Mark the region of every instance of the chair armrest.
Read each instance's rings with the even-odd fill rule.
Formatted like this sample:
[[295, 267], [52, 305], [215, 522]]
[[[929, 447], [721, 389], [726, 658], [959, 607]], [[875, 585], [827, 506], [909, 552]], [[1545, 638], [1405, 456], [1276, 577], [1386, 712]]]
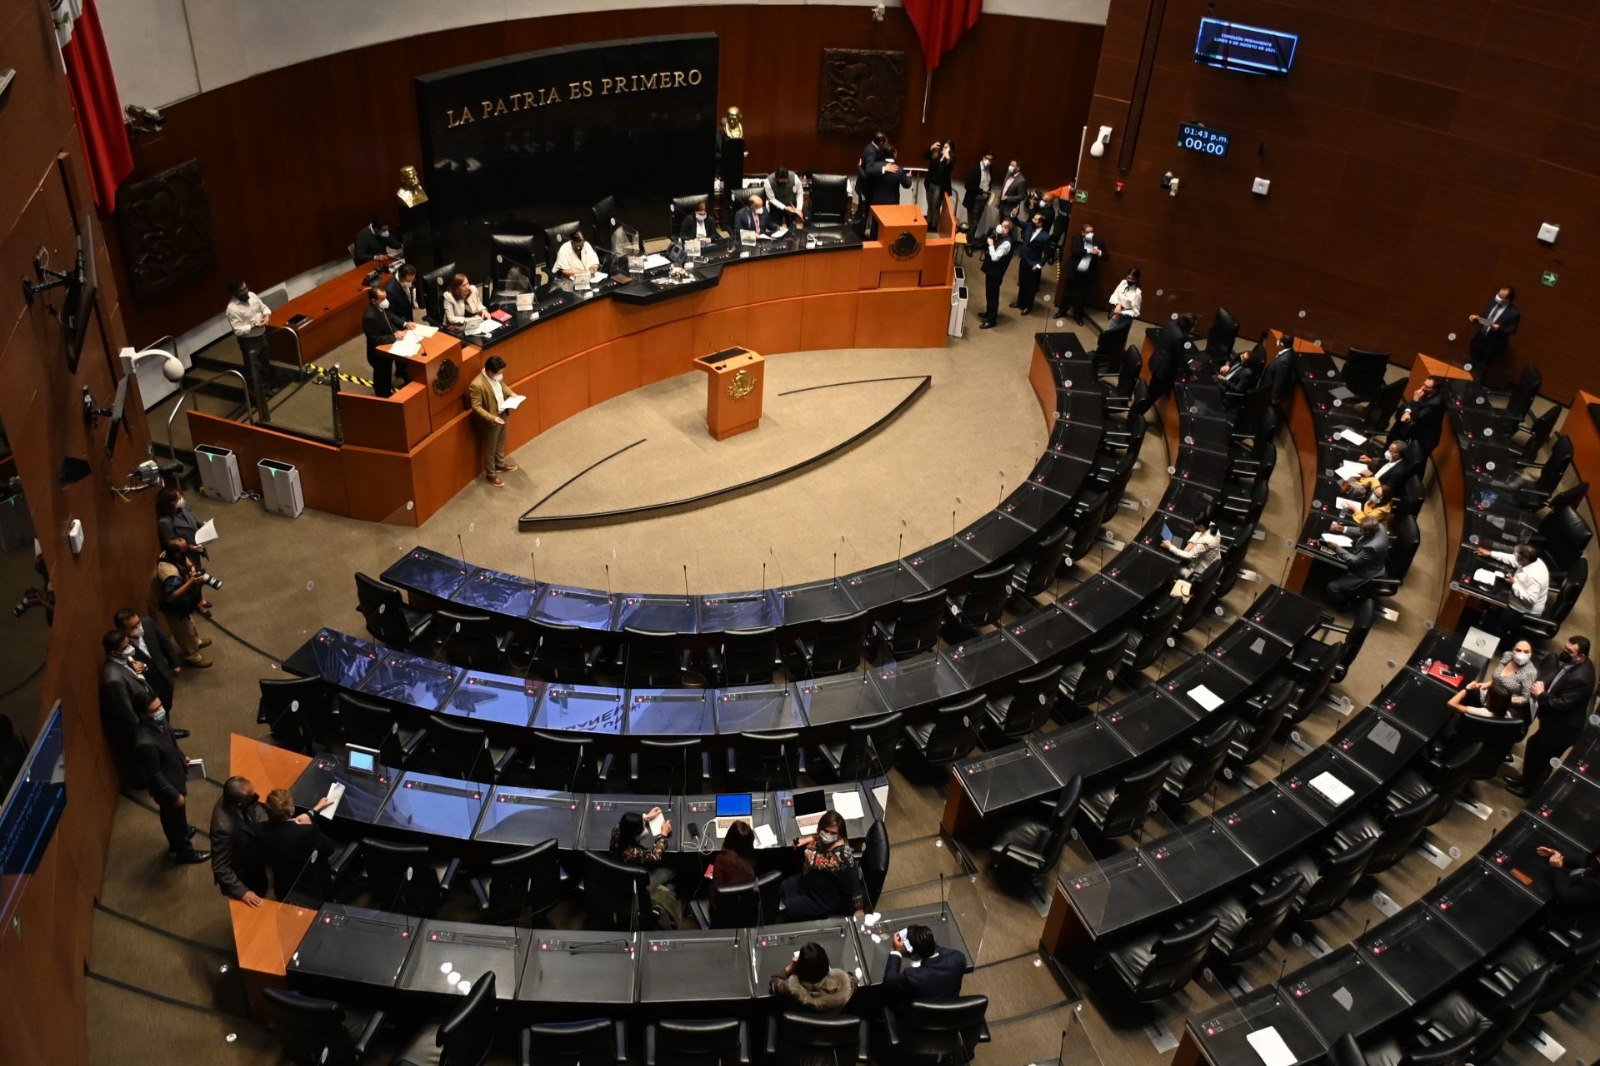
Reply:
[[776, 1056], [778, 1051], [777, 1043], [778, 1037], [778, 1018], [775, 1014], [767, 1017], [766, 1024], [765, 1055], [770, 1058]]
[[519, 1066], [533, 1066], [532, 1051], [532, 1032], [527, 1028], [523, 1028], [520, 1033], [520, 1051]]
[[424, 727], [419, 729], [407, 739], [399, 743], [402, 756], [408, 759], [414, 755], [426, 738], [428, 730]]
[[884, 1032], [887, 1043], [891, 1049], [898, 1049], [902, 1043], [899, 1028], [899, 1024], [895, 1011], [887, 1007], [883, 1012]]
[[469, 887], [481, 911], [487, 911], [490, 906], [489, 894], [481, 878], [472, 876], [469, 880]]
[[352, 841], [344, 848], [329, 858], [329, 869], [333, 877], [337, 879], [341, 877], [359, 851], [360, 847], [360, 841]]
[[987, 1043], [991, 1042], [992, 1038], [986, 1019], [980, 1022], [978, 1041], [980, 1043]]
[[1003, 846], [998, 853], [1042, 872], [1045, 865], [1045, 857], [1040, 853], [1016, 844], [1008, 844]]
[[709, 910], [707, 902], [699, 898], [691, 898], [690, 903], [691, 916], [696, 923], [697, 927], [702, 930], [711, 928]]
[[639, 756], [637, 752], [630, 752], [628, 756], [629, 770], [629, 779], [631, 783], [637, 783], [639, 775]]
[[354, 1046], [358, 1059], [365, 1055], [370, 1044], [386, 1019], [382, 1009], [374, 1012], [354, 1042]]
[[798, 746], [796, 755], [797, 761], [797, 769], [800, 774], [807, 774], [807, 764], [805, 748], [802, 746]]
[[726, 771], [730, 777], [736, 776], [737, 772], [737, 761], [735, 748], [731, 745], [726, 750]]
[[739, 1061], [742, 1066], [747, 1066], [751, 1061], [749, 1031], [748, 1022], [741, 1020], [739, 1024], [739, 1034], [740, 1054]]
[[710, 781], [712, 777], [711, 755], [709, 751], [700, 752], [702, 775], [703, 781]]
[[586, 670], [592, 671], [598, 665], [599, 661], [603, 654], [603, 648], [599, 646], [595, 646], [589, 650], [584, 660]]
[[614, 753], [607, 753], [602, 759], [598, 769], [598, 778], [602, 781], [608, 780], [614, 767], [615, 757]]
[[515, 746], [509, 746], [500, 757], [495, 760], [493, 768], [494, 772], [497, 777], [503, 774], [513, 763], [519, 752]]
[[859, 1025], [859, 1032], [858, 1036], [859, 1048], [856, 1062], [861, 1063], [870, 1063], [870, 1049], [869, 1044], [870, 1024], [866, 1018], [861, 1018]]
[[515, 638], [515, 631], [508, 630], [500, 634], [496, 639], [496, 646], [503, 654], [513, 646]]
[[624, 1066], [628, 1061], [627, 1032], [626, 1023], [620, 1019], [613, 1022], [615, 1043], [616, 1063], [620, 1066]]
[[440, 878], [441, 888], [445, 891], [450, 891], [453, 883], [461, 868], [461, 860], [458, 856], [450, 859]]
[[645, 1039], [644, 1060], [645, 1066], [656, 1066], [656, 1054], [657, 1032], [655, 1023], [647, 1023], [645, 1027]]

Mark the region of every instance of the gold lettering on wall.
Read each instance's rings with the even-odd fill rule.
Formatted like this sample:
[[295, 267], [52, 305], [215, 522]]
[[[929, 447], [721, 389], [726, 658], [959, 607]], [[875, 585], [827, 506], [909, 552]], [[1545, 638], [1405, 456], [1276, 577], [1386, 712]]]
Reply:
[[531, 110], [549, 105], [594, 97], [636, 92], [667, 91], [701, 85], [705, 76], [697, 67], [687, 70], [669, 70], [644, 73], [621, 73], [596, 79], [573, 80], [567, 84], [565, 97], [558, 86], [513, 92], [499, 98], [482, 100], [475, 105], [465, 105], [458, 109], [445, 109], [446, 129], [453, 129], [482, 120], [487, 121], [518, 112]]

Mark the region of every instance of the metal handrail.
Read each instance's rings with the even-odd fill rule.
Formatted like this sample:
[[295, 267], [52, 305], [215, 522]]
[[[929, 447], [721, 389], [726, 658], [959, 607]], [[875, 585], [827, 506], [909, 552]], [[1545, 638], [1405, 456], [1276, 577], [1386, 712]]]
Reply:
[[176, 458], [175, 449], [172, 442], [172, 424], [176, 417], [192, 394], [223, 376], [231, 375], [237, 377], [245, 388], [245, 405], [246, 421], [252, 424], [256, 424], [255, 410], [250, 397], [250, 391], [244, 375], [240, 371], [229, 368], [215, 372], [195, 385], [183, 390], [168, 417], [166, 424], [166, 444], [169, 456]]

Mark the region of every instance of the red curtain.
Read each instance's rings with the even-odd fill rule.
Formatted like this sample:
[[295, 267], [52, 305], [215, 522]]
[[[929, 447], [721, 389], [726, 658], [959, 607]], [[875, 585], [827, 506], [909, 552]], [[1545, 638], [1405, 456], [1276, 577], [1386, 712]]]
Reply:
[[945, 54], [953, 48], [964, 33], [975, 25], [981, 12], [982, 0], [903, 0], [904, 8], [916, 28], [925, 55], [926, 69], [930, 72], [936, 69]]
[[81, 12], [75, 19], [66, 13], [72, 5], [63, 3], [56, 9], [58, 35], [95, 203], [102, 217], [114, 214], [117, 188], [135, 167], [112, 69], [94, 0], [82, 0]]

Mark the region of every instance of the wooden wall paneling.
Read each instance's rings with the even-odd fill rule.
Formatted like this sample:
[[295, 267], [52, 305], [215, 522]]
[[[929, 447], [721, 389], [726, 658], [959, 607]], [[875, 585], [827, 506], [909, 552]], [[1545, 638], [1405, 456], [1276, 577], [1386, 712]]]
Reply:
[[697, 356], [711, 353], [731, 347], [744, 346], [748, 316], [756, 312], [750, 307], [738, 306], [699, 315], [694, 320], [693, 352]]
[[764, 355], [792, 352], [802, 349], [803, 298], [775, 300], [755, 305], [750, 308], [745, 324], [745, 340], [741, 345]]
[[630, 335], [591, 350], [584, 355], [589, 377], [589, 405], [594, 405], [639, 387], [641, 383], [639, 360], [639, 336]]
[[801, 348], [805, 350], [821, 350], [847, 348], [855, 346], [857, 316], [860, 297], [860, 293], [850, 292], [832, 296], [816, 297], [806, 300], [802, 309]]
[[370, 394], [341, 390], [337, 398], [344, 444], [399, 452], [407, 452], [432, 429], [428, 404], [428, 389], [420, 382], [411, 382], [396, 391], [392, 399], [384, 399]]
[[746, 302], [755, 303], [786, 298], [801, 295], [805, 288], [805, 268], [806, 256], [792, 256], [767, 261], [757, 264], [745, 264], [724, 275], [725, 279], [737, 276], [741, 278], [745, 286]]
[[803, 292], [807, 295], [852, 291], [858, 286], [855, 264], [846, 253], [801, 257], [804, 271]]
[[368, 521], [415, 525], [422, 521], [417, 510], [412, 461], [407, 453], [383, 451], [346, 444], [338, 452], [344, 486], [346, 513], [350, 517]]
[[949, 290], [914, 287], [861, 292], [859, 299], [854, 347], [865, 348], [945, 347], [946, 342]]
[[539, 381], [538, 407], [540, 424], [545, 430], [583, 410], [588, 405], [589, 387], [587, 360], [579, 354], [540, 372]]
[[192, 440], [232, 450], [235, 454], [243, 487], [248, 491], [261, 492], [260, 474], [257, 465], [264, 458], [294, 465], [299, 470], [305, 506], [337, 514], [346, 512], [345, 481], [338, 448], [279, 433], [262, 427], [244, 424], [190, 409], [186, 412]]
[[[479, 441], [472, 424], [472, 416], [464, 412], [426, 440], [411, 454], [411, 474], [417, 524], [425, 522], [461, 491], [461, 486], [483, 475], [480, 459]], [[508, 421], [508, 451], [515, 425]], [[526, 404], [519, 411], [532, 415]], [[530, 404], [537, 393], [523, 390], [530, 395]]]
[[[763, 173], [779, 165], [851, 174], [865, 138], [818, 134], [816, 118], [823, 47], [905, 50], [908, 64], [906, 100], [894, 141], [912, 158], [937, 136], [953, 138], [962, 171], [982, 148], [1023, 157], [1025, 173], [1043, 187], [1070, 179], [1099, 58], [1102, 27], [987, 14], [944, 60], [934, 78], [926, 125], [921, 122], [924, 70], [913, 27], [899, 8], [875, 25], [867, 10], [819, 5], [775, 8], [750, 3], [715, 7], [679, 6], [507, 21], [488, 33], [479, 27], [374, 45], [263, 74], [172, 104], [164, 131], [140, 137], [135, 147], [141, 173], [154, 174], [192, 158], [200, 159], [213, 205], [246, 205], [215, 212], [217, 268], [172, 295], [124, 309], [135, 343], [182, 331], [218, 313], [227, 277], [241, 272], [263, 286], [338, 257], [373, 211], [391, 209], [399, 166], [419, 161], [417, 121], [407, 93], [394, 91], [419, 74], [524, 51], [626, 36], [712, 31], [722, 37], [718, 103], [742, 107], [750, 133], [747, 169]], [[237, 116], [312, 116], [313, 134], [301, 137], [260, 136], [239, 126]], [[1031, 71], [1050, 78], [1049, 106], [1017, 106], [1015, 80], [998, 71]], [[624, 211], [658, 211], [654, 205], [623, 205]]]
[[693, 367], [692, 360], [699, 354], [694, 347], [694, 326], [691, 320], [686, 319], [662, 324], [641, 335], [639, 363], [641, 386], [689, 372]]

